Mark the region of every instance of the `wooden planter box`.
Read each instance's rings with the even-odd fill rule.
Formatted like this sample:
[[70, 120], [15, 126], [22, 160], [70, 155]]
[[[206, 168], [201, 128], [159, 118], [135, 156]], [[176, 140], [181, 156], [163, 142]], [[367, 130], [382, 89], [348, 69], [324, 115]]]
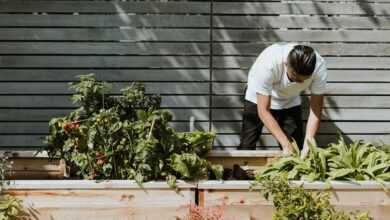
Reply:
[[5, 192], [23, 200], [23, 206], [30, 211], [32, 219], [49, 220], [67, 220], [71, 219], [86, 220], [134, 220], [138, 219], [147, 220], [163, 220], [176, 219], [175, 216], [184, 217], [189, 211], [189, 207], [191, 203], [195, 203], [195, 185], [186, 183], [179, 183], [177, 192], [169, 187], [165, 182], [153, 182], [145, 183], [141, 189], [134, 181], [126, 180], [122, 180], [104, 181], [98, 182], [86, 180], [17, 180], [11, 182], [11, 184]]
[[[225, 205], [225, 216], [231, 218], [242, 220], [255, 220], [272, 219], [273, 208], [272, 203], [267, 201], [256, 191], [248, 191], [251, 182], [245, 181], [205, 181], [198, 184], [199, 194], [199, 205], [204, 206]], [[340, 182], [336, 181], [332, 183], [332, 197], [331, 202], [339, 208], [346, 210], [368, 210], [375, 220], [390, 220], [390, 194], [387, 194], [378, 183], [370, 181], [352, 183]], [[310, 190], [325, 190], [327, 186], [322, 182], [306, 183], [300, 182], [295, 182], [298, 184], [304, 184], [305, 189]], [[390, 190], [390, 183], [385, 186]]]

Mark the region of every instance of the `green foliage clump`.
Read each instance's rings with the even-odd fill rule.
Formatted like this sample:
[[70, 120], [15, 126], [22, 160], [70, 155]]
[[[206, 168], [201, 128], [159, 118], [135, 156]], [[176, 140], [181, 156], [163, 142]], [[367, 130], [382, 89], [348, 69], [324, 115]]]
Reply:
[[348, 144], [340, 137], [339, 142], [331, 144], [325, 148], [320, 148], [314, 143], [309, 144], [309, 152], [307, 158], [301, 159], [298, 152], [291, 156], [283, 157], [268, 166], [257, 175], [262, 176], [268, 176], [272, 177], [280, 175], [286, 175], [289, 180], [321, 181], [340, 180], [354, 181], [373, 180], [383, 183], [390, 180], [390, 154], [386, 152], [384, 147], [358, 141]]
[[0, 220], [9, 220], [16, 219], [21, 216], [22, 213], [23, 215], [22, 204], [22, 200], [19, 199], [15, 197], [8, 195], [4, 195], [0, 200]]
[[211, 174], [217, 177], [221, 177], [222, 166], [212, 165], [202, 158], [211, 148], [215, 136], [214, 133], [197, 131], [196, 132], [180, 133], [168, 125], [173, 116], [167, 111], [160, 109], [161, 97], [154, 95], [146, 95], [144, 86], [137, 83], [121, 90], [122, 94], [118, 96], [109, 95], [111, 85], [96, 81], [93, 75], [80, 76], [81, 81], [70, 85], [76, 92], [71, 99], [81, 106], [65, 117], [53, 118], [49, 123], [50, 133], [46, 140], [47, 145], [46, 150], [51, 158], [63, 158], [72, 168], [72, 175], [88, 179], [134, 179], [140, 184], [145, 181], [166, 179], [168, 183], [173, 186], [177, 179], [194, 180], [200, 178], [205, 178]]
[[255, 181], [254, 185], [260, 184], [261, 186], [260, 191], [264, 197], [268, 200], [272, 199], [273, 204], [275, 208], [275, 212], [273, 214], [273, 220], [372, 220], [373, 218], [366, 212], [357, 211], [349, 213], [340, 210], [336, 210], [334, 206], [329, 202], [330, 194], [322, 192], [306, 192], [302, 186], [290, 187], [286, 177], [280, 176], [271, 177], [269, 176], [258, 176]]
[[3, 191], [9, 184], [8, 178], [11, 173], [12, 163], [6, 155], [2, 155], [4, 156], [0, 156], [0, 193], [2, 194], [0, 197], [0, 220], [10, 220], [15, 219], [23, 214], [24, 214], [22, 206], [22, 200], [19, 199], [13, 196], [5, 194], [3, 194]]

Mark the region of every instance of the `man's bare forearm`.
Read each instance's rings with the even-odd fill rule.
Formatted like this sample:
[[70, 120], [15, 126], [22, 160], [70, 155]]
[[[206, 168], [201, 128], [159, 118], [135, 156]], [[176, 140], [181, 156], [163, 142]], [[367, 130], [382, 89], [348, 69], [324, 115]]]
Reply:
[[284, 150], [291, 151], [292, 151], [289, 139], [288, 138], [283, 131], [269, 110], [263, 109], [264, 110], [261, 109], [257, 111], [261, 120], [265, 126], [272, 134], [279, 143], [280, 143]]
[[321, 119], [321, 115], [323, 104], [323, 96], [317, 96], [319, 95], [315, 96], [310, 97], [310, 111], [308, 120], [306, 128], [306, 132], [305, 139], [306, 140], [313, 138], [316, 134], [320, 126]]

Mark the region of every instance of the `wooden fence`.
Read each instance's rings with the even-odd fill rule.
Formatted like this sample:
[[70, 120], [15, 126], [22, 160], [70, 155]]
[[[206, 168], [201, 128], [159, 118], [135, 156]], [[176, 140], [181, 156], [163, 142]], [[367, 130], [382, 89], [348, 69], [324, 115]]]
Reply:
[[[48, 132], [48, 119], [64, 115], [76, 107], [68, 100], [72, 92], [67, 88], [68, 83], [76, 80], [75, 75], [95, 73], [98, 79], [114, 83], [115, 94], [124, 85], [135, 80], [145, 82], [148, 93], [162, 94], [162, 105], [174, 114], [174, 126], [182, 131], [188, 131], [190, 116], [196, 117], [195, 128], [205, 130], [214, 129], [218, 134], [215, 144], [216, 148], [220, 147], [231, 148], [238, 145], [242, 114], [243, 89], [246, 82], [248, 70], [258, 55], [266, 46], [279, 41], [299, 42], [311, 45], [325, 57], [329, 71], [329, 87], [327, 93], [323, 121], [318, 139], [321, 145], [335, 140], [338, 130], [346, 134], [349, 139], [390, 142], [390, 86], [390, 18], [390, 0], [298, 1], [103, 1], [98, 0], [60, 1], [55, 0], [37, 1], [8, 0], [0, 2], [0, 148], [6, 149], [30, 150], [43, 146], [42, 139]], [[275, 141], [268, 132], [262, 139], [260, 146], [275, 147]], [[308, 100], [305, 93], [302, 100]]]

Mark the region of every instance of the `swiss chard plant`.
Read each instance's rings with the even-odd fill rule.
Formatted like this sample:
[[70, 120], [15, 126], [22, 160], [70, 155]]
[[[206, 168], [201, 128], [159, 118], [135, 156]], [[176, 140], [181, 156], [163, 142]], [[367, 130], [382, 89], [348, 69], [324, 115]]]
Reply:
[[155, 95], [145, 95], [145, 86], [135, 83], [121, 90], [122, 94], [118, 96], [110, 95], [110, 84], [98, 81], [91, 75], [80, 76], [80, 82], [72, 83], [71, 87], [77, 92], [71, 97], [80, 107], [64, 117], [54, 118], [49, 122], [50, 133], [46, 139], [47, 146], [46, 150], [51, 158], [63, 158], [71, 167], [71, 172], [73, 176], [81, 177], [87, 179], [134, 179], [140, 184], [145, 181], [166, 179], [172, 187], [178, 179], [196, 180], [206, 178], [210, 175], [221, 179], [224, 169], [219, 165], [213, 165], [203, 158], [207, 152], [211, 150], [212, 145], [215, 135], [211, 132], [196, 131], [192, 132], [178, 132], [167, 124], [172, 120], [172, 116], [168, 111], [160, 109], [160, 97]]
[[386, 150], [387, 148], [383, 146], [378, 146], [360, 141], [355, 141], [352, 143], [346, 143], [341, 135], [338, 142], [330, 144], [325, 148], [320, 148], [313, 142], [309, 144], [310, 148], [307, 158], [301, 159], [298, 152], [291, 156], [283, 157], [271, 164], [259, 173], [260, 176], [270, 176], [287, 175], [289, 180], [323, 181], [338, 180], [356, 181], [365, 180], [374, 180], [383, 183], [390, 180], [390, 155]]

